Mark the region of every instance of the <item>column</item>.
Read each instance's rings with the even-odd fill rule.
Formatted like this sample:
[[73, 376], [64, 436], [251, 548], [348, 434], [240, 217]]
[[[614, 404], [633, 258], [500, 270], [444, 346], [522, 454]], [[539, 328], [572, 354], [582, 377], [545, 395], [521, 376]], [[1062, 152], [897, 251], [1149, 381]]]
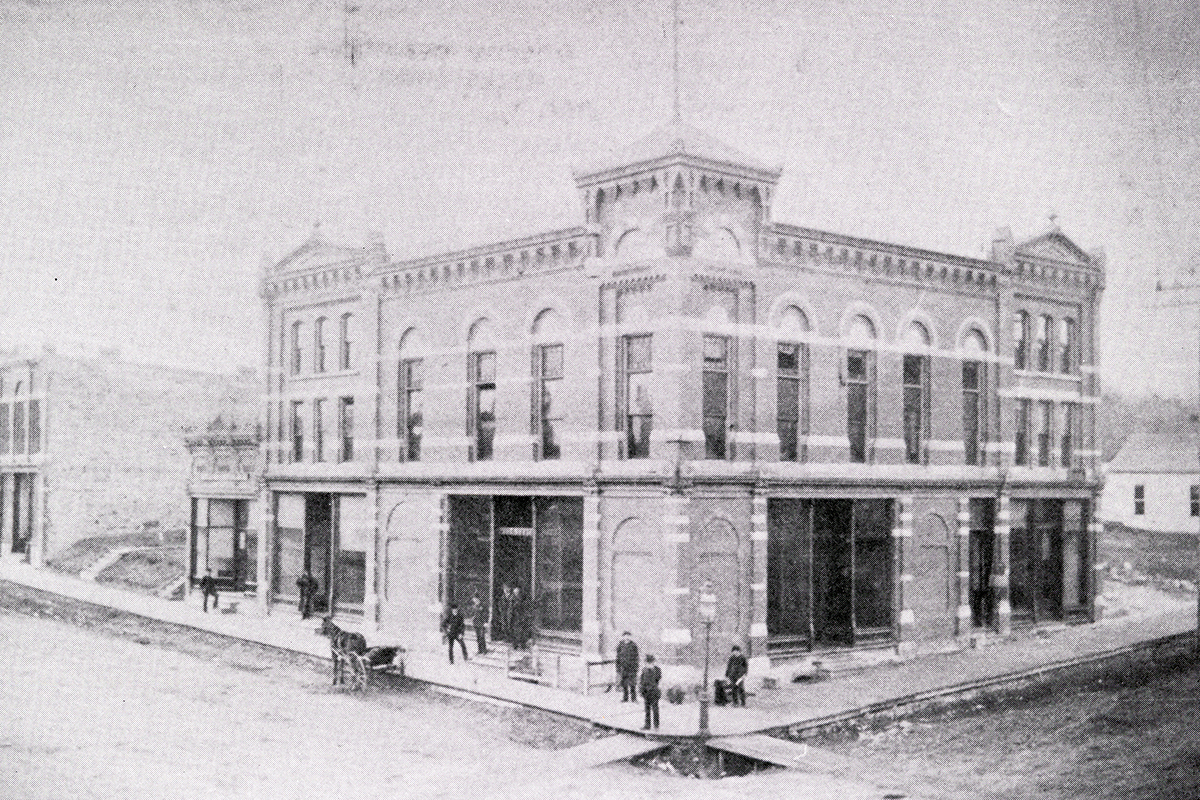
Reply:
[[11, 557], [11, 553], [13, 522], [13, 502], [15, 478], [13, 472], [0, 473], [0, 491], [3, 495], [0, 499], [0, 536], [0, 558], [6, 558]]
[[[1097, 607], [1096, 599], [1102, 591], [1104, 577], [1103, 572], [1104, 566], [1098, 563], [1098, 546], [1100, 538], [1103, 534], [1104, 524], [1097, 519], [1099, 496], [1093, 495], [1090, 502], [1088, 529], [1088, 558], [1092, 568], [1087, 572], [1090, 582], [1088, 589], [1088, 616], [1090, 621], [1099, 622], [1103, 611]], [[1200, 621], [1197, 628], [1200, 630]], [[1200, 606], [1197, 613], [1200, 614]]]
[[692, 642], [691, 633], [693, 610], [690, 602], [691, 586], [680, 585], [684, 580], [679, 568], [686, 549], [690, 542], [690, 519], [688, 515], [688, 498], [681, 494], [666, 494], [663, 499], [663, 513], [662, 526], [666, 567], [663, 588], [668, 598], [666, 615], [663, 632], [663, 652], [664, 662], [677, 664]]
[[32, 482], [30, 493], [32, 507], [31, 512], [29, 549], [28, 560], [34, 567], [42, 567], [45, 553], [45, 487], [46, 483], [44, 473], [40, 470], [27, 473], [28, 480]]
[[894, 547], [895, 607], [899, 609], [899, 620], [897, 628], [897, 637], [901, 652], [911, 650], [915, 623], [915, 615], [912, 609], [908, 607], [908, 597], [907, 584], [911, 583], [913, 577], [906, 572], [907, 560], [906, 556], [911, 548], [914, 511], [914, 500], [912, 496], [906, 496], [898, 499], [897, 525], [893, 530]]
[[256, 561], [257, 596], [255, 601], [263, 614], [269, 611], [271, 593], [273, 588], [270, 583], [270, 560], [275, 544], [275, 508], [273, 495], [268, 489], [264, 480], [259, 485], [257, 502], [261, 512], [257, 521], [259, 544]]
[[1011, 607], [1009, 597], [1009, 543], [1011, 531], [1011, 518], [1010, 501], [1008, 495], [1000, 494], [996, 514], [993, 558], [994, 570], [991, 578], [994, 606], [996, 613], [998, 634], [1004, 638], [1011, 634]]
[[601, 638], [600, 609], [600, 560], [599, 543], [601, 522], [599, 493], [593, 485], [585, 494], [583, 504], [583, 526], [582, 535], [583, 557], [582, 590], [582, 649], [585, 659], [591, 661], [600, 661], [604, 643]]
[[767, 648], [767, 545], [768, 537], [767, 506], [768, 500], [763, 489], [756, 489], [752, 497], [751, 529], [750, 533], [751, 565], [750, 634], [748, 655], [753, 663], [755, 672], [765, 673], [770, 666]]
[[371, 480], [366, 483], [366, 495], [362, 517], [357, 523], [367, 528], [363, 532], [367, 550], [364, 557], [365, 576], [364, 609], [364, 629], [367, 634], [377, 634], [379, 623], [379, 590], [377, 578], [378, 573], [379, 537], [379, 492], [378, 481]]
[[957, 523], [957, 559], [958, 605], [956, 613], [956, 621], [955, 634], [960, 644], [965, 644], [969, 639], [972, 628], [972, 615], [970, 603], [970, 573], [969, 569], [970, 559], [969, 544], [971, 515], [969, 498], [961, 496], [958, 500]]

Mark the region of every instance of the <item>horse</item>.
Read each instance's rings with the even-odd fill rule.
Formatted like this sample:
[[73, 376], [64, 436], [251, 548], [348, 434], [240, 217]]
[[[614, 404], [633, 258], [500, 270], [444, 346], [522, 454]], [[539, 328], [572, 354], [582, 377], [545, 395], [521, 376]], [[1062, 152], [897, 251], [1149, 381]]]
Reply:
[[[361, 633], [343, 630], [333, 623], [332, 617], [327, 616], [322, 619], [322, 624], [317, 633], [329, 638], [333, 665], [333, 685], [344, 682], [343, 673], [351, 654], [363, 656], [368, 650], [365, 638]], [[352, 663], [349, 668], [353, 669]]]

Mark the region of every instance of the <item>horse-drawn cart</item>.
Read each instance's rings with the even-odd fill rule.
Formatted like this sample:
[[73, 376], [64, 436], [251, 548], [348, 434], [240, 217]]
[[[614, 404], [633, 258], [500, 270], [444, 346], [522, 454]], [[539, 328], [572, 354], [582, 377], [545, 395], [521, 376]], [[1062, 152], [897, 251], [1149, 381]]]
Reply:
[[344, 684], [351, 690], [367, 691], [373, 675], [391, 675], [405, 677], [405, 648], [398, 646], [383, 646], [367, 647], [365, 637], [360, 633], [342, 630], [326, 616], [318, 633], [327, 637], [330, 643], [334, 685]]

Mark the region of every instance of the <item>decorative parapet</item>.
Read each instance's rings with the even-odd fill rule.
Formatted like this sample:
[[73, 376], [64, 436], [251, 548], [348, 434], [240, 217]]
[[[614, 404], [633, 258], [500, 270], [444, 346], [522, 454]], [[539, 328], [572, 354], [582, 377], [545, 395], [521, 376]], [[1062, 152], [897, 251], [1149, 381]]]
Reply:
[[376, 274], [383, 290], [404, 293], [425, 291], [513, 278], [524, 275], [580, 268], [586, 258], [595, 254], [595, 234], [581, 226], [505, 242], [403, 262], [393, 263], [379, 269]]

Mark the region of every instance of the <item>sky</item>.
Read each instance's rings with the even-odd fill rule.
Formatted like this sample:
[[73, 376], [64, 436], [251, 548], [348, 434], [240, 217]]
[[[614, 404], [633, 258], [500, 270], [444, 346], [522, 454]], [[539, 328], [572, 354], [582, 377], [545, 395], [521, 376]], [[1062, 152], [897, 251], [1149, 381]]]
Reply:
[[[583, 217], [570, 169], [649, 133], [672, 116], [672, 0], [518, 0], [500, 3], [393, 0], [0, 1], [0, 346], [117, 347], [129, 358], [203, 367], [259, 366], [264, 330], [257, 282], [264, 262], [280, 258], [319, 229], [329, 241], [358, 245], [380, 232], [393, 258], [413, 257], [577, 225]], [[679, 87], [683, 120], [783, 172], [771, 211], [777, 221], [963, 255], [986, 256], [996, 228], [1007, 225], [1019, 241], [1057, 225], [1084, 249], [1104, 248], [1108, 273], [1099, 334], [1104, 385], [1121, 393], [1195, 396], [1200, 366], [1200, 9], [1192, 0], [1116, 0], [1112, 2], [839, 0], [680, 0]], [[344, 56], [346, 38], [359, 42], [354, 65]]]

